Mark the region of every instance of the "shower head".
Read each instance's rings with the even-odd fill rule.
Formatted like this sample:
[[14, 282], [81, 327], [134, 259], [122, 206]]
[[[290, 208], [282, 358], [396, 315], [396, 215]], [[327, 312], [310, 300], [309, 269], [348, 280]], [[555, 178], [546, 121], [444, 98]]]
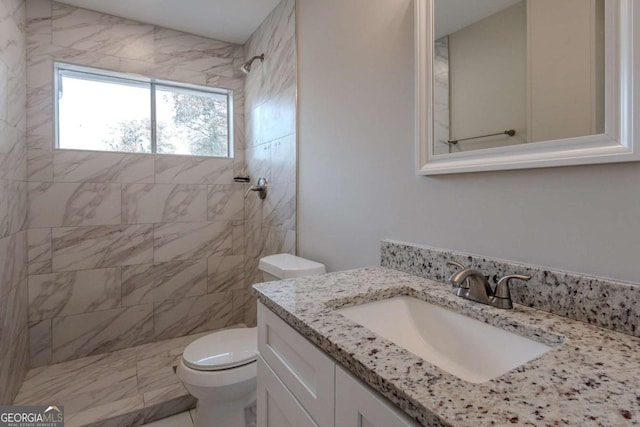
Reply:
[[243, 73], [248, 74], [251, 70], [253, 62], [258, 59], [262, 62], [265, 58], [265, 54], [261, 54], [253, 57], [242, 65], [240, 69]]

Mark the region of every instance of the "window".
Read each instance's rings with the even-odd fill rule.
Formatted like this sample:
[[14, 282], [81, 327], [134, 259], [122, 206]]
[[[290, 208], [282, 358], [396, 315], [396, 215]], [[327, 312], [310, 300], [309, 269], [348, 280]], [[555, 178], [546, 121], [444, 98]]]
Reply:
[[175, 154], [203, 156], [230, 157], [231, 147], [232, 91], [163, 81], [57, 63], [55, 67], [56, 79], [56, 147], [60, 149], [72, 149], [121, 152]]

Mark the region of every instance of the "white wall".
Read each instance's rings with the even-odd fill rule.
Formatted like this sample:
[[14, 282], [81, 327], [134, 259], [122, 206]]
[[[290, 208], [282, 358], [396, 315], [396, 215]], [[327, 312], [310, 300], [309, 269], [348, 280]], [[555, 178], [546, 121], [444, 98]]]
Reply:
[[379, 264], [379, 239], [390, 238], [629, 281], [640, 282], [640, 164], [608, 165], [468, 174], [429, 178], [414, 175], [413, 1], [409, 0], [298, 0], [299, 110], [299, 175], [298, 242], [300, 255], [326, 263], [330, 271]]

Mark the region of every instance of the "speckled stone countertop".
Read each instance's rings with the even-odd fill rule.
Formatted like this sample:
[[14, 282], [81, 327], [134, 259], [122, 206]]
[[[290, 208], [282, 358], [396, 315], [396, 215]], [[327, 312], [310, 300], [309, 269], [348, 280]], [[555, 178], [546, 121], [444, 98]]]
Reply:
[[[517, 305], [513, 310], [502, 310], [458, 298], [448, 285], [382, 267], [373, 267], [312, 277], [253, 285], [254, 293], [262, 303], [346, 368], [424, 426], [602, 426], [611, 427], [640, 425], [640, 339], [541, 311]], [[493, 380], [480, 384], [472, 384], [453, 376], [335, 312], [336, 308], [389, 298], [398, 295], [412, 296], [447, 308], [473, 318], [555, 347], [540, 357]], [[393, 322], [391, 313], [380, 313]]]

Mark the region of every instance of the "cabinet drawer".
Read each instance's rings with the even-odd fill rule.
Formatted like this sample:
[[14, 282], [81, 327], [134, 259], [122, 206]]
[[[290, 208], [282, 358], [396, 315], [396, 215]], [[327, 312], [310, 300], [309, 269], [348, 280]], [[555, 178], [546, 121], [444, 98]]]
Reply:
[[309, 415], [295, 398], [276, 376], [263, 359], [259, 355], [258, 359], [257, 422], [257, 427], [318, 427]]
[[334, 405], [335, 363], [332, 359], [317, 348], [262, 304], [258, 303], [258, 350], [261, 356], [278, 377], [292, 393], [320, 427], [334, 427]]

